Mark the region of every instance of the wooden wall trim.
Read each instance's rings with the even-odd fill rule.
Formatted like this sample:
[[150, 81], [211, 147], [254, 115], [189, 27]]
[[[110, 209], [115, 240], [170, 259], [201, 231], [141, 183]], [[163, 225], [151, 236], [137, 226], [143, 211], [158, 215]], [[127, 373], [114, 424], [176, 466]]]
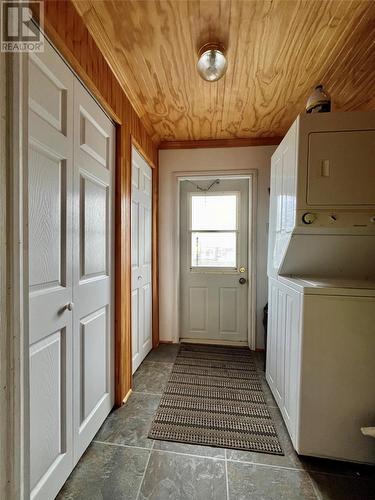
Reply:
[[159, 168], [153, 168], [152, 185], [152, 309], [152, 345], [154, 349], [158, 347], [159, 343], [159, 266], [158, 243], [159, 239], [158, 224], [159, 189], [158, 187], [159, 183]]
[[241, 138], [225, 139], [203, 140], [170, 141], [161, 141], [158, 148], [164, 150], [167, 149], [184, 149], [207, 148], [216, 148], [239, 147], [258, 146], [279, 145], [283, 137], [259, 137], [257, 138]]
[[[44, 27], [46, 34], [72, 68], [116, 123], [116, 175], [115, 198], [115, 363], [115, 404], [121, 405], [131, 389], [132, 381], [131, 331], [131, 150], [132, 140], [136, 141], [137, 145], [147, 160], [154, 168], [154, 173], [157, 172], [158, 155], [157, 147], [150, 137], [107, 62], [86, 27], [82, 19], [71, 1], [44, 0], [45, 23]], [[152, 320], [156, 335], [158, 335], [157, 320], [158, 314], [157, 293], [153, 290], [155, 316]], [[153, 253], [157, 256], [157, 247], [154, 241]], [[157, 233], [157, 218], [152, 226]], [[157, 183], [156, 190], [155, 198], [157, 201]], [[156, 337], [153, 342], [158, 343]]]
[[[157, 166], [157, 162], [158, 158], [157, 158], [154, 160], [150, 159], [146, 153], [143, 147], [137, 140], [135, 137], [132, 137], [132, 143], [134, 146], [139, 152], [146, 160], [149, 166], [153, 169], [155, 169]], [[156, 159], [156, 164], [155, 162]]]

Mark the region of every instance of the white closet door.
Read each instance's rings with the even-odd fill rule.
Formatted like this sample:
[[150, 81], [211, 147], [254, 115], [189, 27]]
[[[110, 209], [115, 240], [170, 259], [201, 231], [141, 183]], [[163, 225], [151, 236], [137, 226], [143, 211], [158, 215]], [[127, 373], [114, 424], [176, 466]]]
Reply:
[[152, 229], [152, 170], [137, 150], [133, 146], [132, 151], [132, 207], [131, 211], [132, 241], [132, 371], [135, 372], [152, 347], [152, 285], [151, 281]]
[[72, 313], [67, 306], [72, 300], [72, 247], [71, 232], [72, 210], [72, 181], [73, 75], [49, 44], [45, 42], [45, 53], [30, 54], [29, 61], [29, 159], [28, 170], [29, 184], [28, 189], [29, 217], [29, 265], [30, 407], [30, 453], [31, 499], [53, 499], [73, 468], [72, 431]]
[[73, 398], [74, 414], [74, 460], [77, 461], [93, 438], [114, 404], [114, 360], [113, 317], [113, 201], [114, 151], [115, 129], [113, 124], [81, 84], [75, 79], [74, 84], [74, 163], [73, 254], [73, 294], [74, 308], [73, 312], [74, 390]]

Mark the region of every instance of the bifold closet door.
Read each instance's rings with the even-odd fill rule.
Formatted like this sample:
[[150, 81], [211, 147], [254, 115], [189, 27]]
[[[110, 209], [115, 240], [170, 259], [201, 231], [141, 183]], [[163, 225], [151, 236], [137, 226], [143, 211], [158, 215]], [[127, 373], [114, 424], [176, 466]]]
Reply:
[[132, 151], [132, 202], [131, 206], [132, 262], [132, 372], [135, 372], [152, 347], [152, 284], [151, 280], [152, 240], [152, 169], [133, 146]]
[[95, 101], [79, 82], [74, 80], [74, 130], [73, 263], [73, 295], [74, 301], [73, 350], [74, 354], [73, 367], [74, 435], [75, 463], [93, 438], [114, 404], [114, 354], [113, 305], [113, 205], [114, 149], [115, 127]]
[[50, 499], [54, 498], [73, 468], [72, 411], [72, 338], [73, 334], [72, 289], [72, 167], [73, 145], [73, 74], [47, 42], [44, 53], [29, 55], [29, 133], [28, 184], [29, 226], [29, 330], [30, 348], [29, 357], [30, 403], [30, 463], [31, 499]]
[[114, 404], [113, 253], [114, 233], [113, 228], [114, 126], [92, 97], [84, 88], [50, 44], [45, 42], [45, 53], [29, 55], [29, 158], [28, 162], [29, 284], [30, 366], [29, 370], [30, 390], [30, 464], [31, 498], [37, 500], [51, 500], [57, 495], [78, 460], [98, 430]]

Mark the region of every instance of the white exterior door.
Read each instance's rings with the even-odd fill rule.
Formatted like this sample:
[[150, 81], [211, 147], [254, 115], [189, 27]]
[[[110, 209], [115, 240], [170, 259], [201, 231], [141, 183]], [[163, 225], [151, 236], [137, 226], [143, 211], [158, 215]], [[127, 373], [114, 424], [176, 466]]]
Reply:
[[74, 175], [73, 188], [74, 192], [73, 223], [73, 298], [74, 302], [73, 321], [74, 338], [73, 343], [74, 357], [73, 362], [74, 398], [74, 458], [76, 463], [98, 430], [114, 404], [114, 375], [113, 294], [113, 203], [112, 188], [114, 172], [114, 144], [115, 130], [113, 124], [76, 78], [74, 84]]
[[132, 372], [135, 372], [152, 347], [152, 288], [151, 277], [152, 233], [152, 170], [137, 150], [133, 146], [132, 151], [132, 206], [131, 210], [132, 258], [132, 362]]
[[72, 206], [73, 138], [73, 75], [49, 44], [45, 44], [45, 53], [30, 54], [29, 63], [29, 144], [28, 187], [29, 201], [29, 327], [30, 349], [29, 371], [30, 383], [30, 461], [31, 499], [53, 499], [73, 468], [72, 355], [73, 320], [72, 311], [66, 307], [72, 300], [73, 285], [72, 274]]
[[30, 453], [31, 499], [54, 499], [74, 466], [113, 406], [114, 388], [112, 289], [113, 215], [112, 181], [114, 170], [114, 126], [50, 45], [46, 41], [44, 53], [29, 55], [29, 162], [28, 167], [29, 241], [30, 429]]
[[198, 340], [218, 342], [247, 342], [248, 308], [248, 249], [249, 179], [218, 180], [207, 180], [185, 180], [180, 183], [180, 300], [181, 307], [180, 338], [184, 340]]

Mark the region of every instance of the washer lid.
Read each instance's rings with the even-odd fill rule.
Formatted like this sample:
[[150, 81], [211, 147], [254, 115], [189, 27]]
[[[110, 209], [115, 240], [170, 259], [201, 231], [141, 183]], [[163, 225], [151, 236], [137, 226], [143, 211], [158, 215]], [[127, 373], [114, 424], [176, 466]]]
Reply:
[[290, 286], [305, 294], [345, 295], [356, 296], [366, 296], [375, 297], [375, 281], [362, 280], [329, 278], [325, 277], [299, 276], [279, 276], [279, 280], [285, 284]]

